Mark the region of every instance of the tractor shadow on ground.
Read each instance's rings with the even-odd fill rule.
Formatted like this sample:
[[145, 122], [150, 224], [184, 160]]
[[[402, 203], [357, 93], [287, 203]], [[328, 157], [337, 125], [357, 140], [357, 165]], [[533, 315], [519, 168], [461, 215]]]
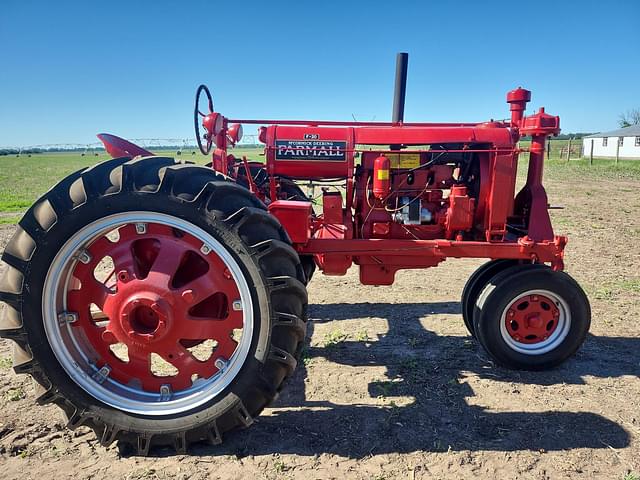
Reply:
[[[520, 385], [584, 384], [584, 376], [607, 377], [640, 376], [640, 366], [636, 352], [640, 351], [640, 338], [590, 337], [577, 355], [557, 369], [545, 372], [517, 372], [496, 367], [471, 337], [438, 335], [425, 329], [419, 320], [433, 314], [460, 313], [460, 304], [456, 302], [436, 303], [378, 304], [373, 303], [310, 305], [310, 334], [313, 324], [374, 316], [388, 320], [389, 331], [384, 336], [366, 341], [348, 341], [325, 347], [309, 347], [298, 369], [269, 414], [258, 418], [250, 430], [230, 433], [221, 448], [197, 447], [193, 454], [216, 455], [223, 453], [241, 456], [277, 453], [308, 455], [330, 453], [357, 458], [379, 453], [433, 452], [469, 450], [509, 451], [522, 450], [552, 451], [579, 448], [621, 448], [630, 444], [630, 436], [621, 425], [595, 413], [559, 411], [529, 412], [494, 412], [465, 401], [475, 394], [463, 376], [471, 375], [501, 383], [496, 394], [518, 397]], [[355, 367], [385, 366], [387, 380], [368, 384], [369, 397], [384, 399], [375, 406], [371, 398], [364, 404], [339, 405], [324, 401], [309, 401], [305, 393], [305, 377], [322, 364], [313, 365], [313, 359], [321, 357], [338, 364]], [[416, 400], [404, 406], [395, 406], [393, 397], [410, 397]], [[350, 389], [338, 379], [332, 389]]]

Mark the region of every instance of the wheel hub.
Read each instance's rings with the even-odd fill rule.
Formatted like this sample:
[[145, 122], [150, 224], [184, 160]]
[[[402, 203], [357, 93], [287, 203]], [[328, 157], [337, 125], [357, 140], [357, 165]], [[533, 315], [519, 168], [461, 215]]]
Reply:
[[511, 338], [517, 342], [525, 344], [535, 344], [543, 342], [553, 335], [558, 327], [560, 312], [554, 301], [545, 295], [534, 294], [520, 297], [511, 303], [507, 310], [505, 321], [505, 327]]
[[133, 342], [144, 342], [148, 343], [161, 340], [167, 335], [171, 333], [172, 321], [172, 310], [168, 304], [159, 296], [152, 293], [140, 295], [126, 301], [120, 312], [119, 318], [115, 321], [110, 321], [109, 327], [121, 328], [121, 334], [116, 336], [126, 343], [128, 339]]

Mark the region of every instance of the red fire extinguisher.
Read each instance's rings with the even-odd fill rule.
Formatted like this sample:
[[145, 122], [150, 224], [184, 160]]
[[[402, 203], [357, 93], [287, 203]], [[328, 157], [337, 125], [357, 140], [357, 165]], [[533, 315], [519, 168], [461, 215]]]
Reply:
[[374, 162], [373, 179], [373, 194], [376, 199], [383, 200], [388, 197], [390, 190], [390, 161], [388, 157], [381, 155], [376, 158]]

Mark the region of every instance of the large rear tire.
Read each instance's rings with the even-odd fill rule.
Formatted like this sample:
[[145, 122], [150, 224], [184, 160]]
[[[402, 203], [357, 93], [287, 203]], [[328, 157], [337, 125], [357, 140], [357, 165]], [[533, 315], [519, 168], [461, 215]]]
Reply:
[[[83, 424], [92, 428], [104, 446], [117, 440], [143, 455], [153, 446], [170, 446], [183, 453], [192, 442], [221, 443], [224, 432], [248, 425], [270, 403], [294, 369], [305, 337], [307, 300], [304, 271], [283, 227], [251, 193], [205, 167], [181, 164], [170, 158], [150, 157], [141, 159], [114, 159], [71, 175], [52, 188], [27, 211], [1, 258], [9, 266], [0, 282], [0, 299], [7, 304], [0, 326], [0, 336], [14, 340], [14, 367], [17, 373], [30, 373], [38, 384], [38, 404], [55, 403], [66, 413], [71, 429]], [[101, 270], [114, 271], [105, 279], [98, 278]], [[154, 354], [165, 362], [154, 367]]]

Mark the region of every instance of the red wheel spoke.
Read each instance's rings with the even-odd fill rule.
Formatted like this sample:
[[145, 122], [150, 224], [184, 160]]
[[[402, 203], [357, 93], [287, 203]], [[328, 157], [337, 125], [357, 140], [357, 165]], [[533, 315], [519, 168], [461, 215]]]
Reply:
[[90, 278], [82, 279], [82, 287], [78, 290], [72, 290], [68, 292], [68, 309], [72, 311], [77, 311], [87, 306], [92, 303], [96, 304], [100, 309], [104, 309], [106, 299], [112, 292], [104, 285], [91, 276]]
[[224, 320], [226, 327], [232, 330], [235, 329], [239, 329], [243, 328], [244, 322], [244, 316], [242, 311], [236, 311], [232, 309], [229, 312], [228, 317]]
[[125, 242], [125, 243], [116, 247], [112, 252], [111, 256], [116, 274], [125, 271], [128, 277], [132, 276], [134, 272], [135, 261], [131, 249], [131, 242]]
[[118, 341], [103, 335], [106, 330], [106, 327], [99, 327], [89, 320], [88, 321], [80, 319], [76, 324], [73, 324], [73, 328], [81, 329], [84, 336], [91, 344], [94, 348], [99, 359], [97, 363], [110, 363], [112, 355], [109, 345], [116, 343]]
[[[142, 379], [147, 376], [148, 376], [151, 370], [151, 363], [150, 354], [146, 352], [138, 350], [134, 348], [129, 348], [128, 351], [129, 360], [128, 365], [131, 369], [132, 372], [137, 372], [138, 376], [136, 378]], [[135, 374], [132, 374], [135, 378]]]
[[187, 317], [180, 321], [180, 328], [181, 332], [179, 335], [181, 339], [190, 340], [199, 340], [212, 339], [220, 341], [231, 334], [231, 330], [228, 325], [226, 320], [213, 320], [201, 318]]
[[219, 343], [214, 352], [212, 356], [214, 360], [220, 358], [226, 360], [230, 359], [234, 352], [237, 346], [237, 342], [228, 336], [224, 341]]
[[180, 292], [179, 294], [182, 301], [188, 306], [192, 306], [197, 304], [202, 301], [210, 295], [218, 291], [216, 280], [207, 275], [203, 275], [193, 280], [192, 280], [180, 288]]
[[190, 375], [194, 373], [202, 374], [207, 371], [206, 362], [200, 362], [188, 349], [177, 343], [168, 351], [158, 352], [163, 359], [177, 368], [180, 373]]
[[98, 239], [89, 246], [86, 250], [90, 253], [92, 258], [90, 263], [93, 269], [101, 259], [108, 255], [113, 251], [114, 245], [106, 236], [103, 236]]
[[162, 244], [159, 252], [151, 268], [149, 275], [149, 279], [162, 282], [161, 284], [165, 286], [170, 286], [171, 280], [178, 269], [185, 253], [189, 249], [172, 242], [167, 242]]
[[180, 296], [182, 300], [186, 305], [191, 306], [195, 305], [212, 295], [219, 292], [224, 293], [230, 304], [235, 300], [239, 299], [239, 292], [233, 280], [228, 280], [219, 276], [213, 276], [208, 273], [189, 282], [180, 288]]

